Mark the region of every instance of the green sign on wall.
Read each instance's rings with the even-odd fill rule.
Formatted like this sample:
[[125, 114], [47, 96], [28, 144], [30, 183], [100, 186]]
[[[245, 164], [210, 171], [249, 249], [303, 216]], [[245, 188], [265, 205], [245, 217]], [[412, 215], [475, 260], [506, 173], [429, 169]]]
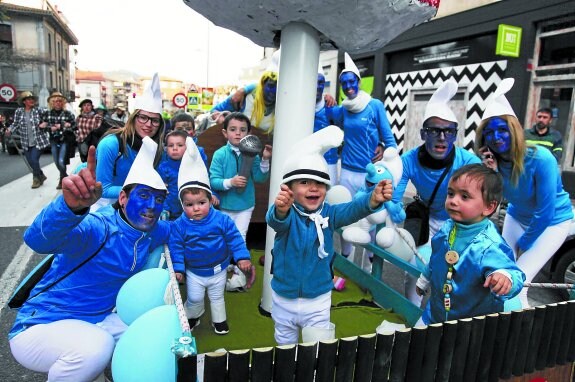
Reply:
[[500, 24], [498, 28], [497, 42], [496, 49], [496, 54], [498, 55], [514, 57], [519, 57], [522, 31], [521, 27], [512, 26], [510, 25]]

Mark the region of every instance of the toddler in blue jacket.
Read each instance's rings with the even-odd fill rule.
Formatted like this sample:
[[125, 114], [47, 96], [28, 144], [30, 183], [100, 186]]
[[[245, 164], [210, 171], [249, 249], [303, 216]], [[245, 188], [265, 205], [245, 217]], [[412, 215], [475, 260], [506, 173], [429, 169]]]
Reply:
[[228, 334], [229, 328], [226, 317], [224, 294], [227, 277], [227, 268], [232, 258], [241, 270], [247, 273], [252, 271], [250, 256], [243, 239], [231, 218], [211, 206], [211, 192], [207, 170], [203, 164], [198, 150], [192, 138], [188, 137], [186, 141], [187, 148], [182, 160], [178, 176], [179, 195], [184, 213], [173, 223], [169, 246], [175, 271], [178, 281], [186, 280], [187, 298], [184, 306], [191, 330], [200, 323], [199, 319], [204, 312], [204, 297], [207, 290], [210, 302], [212, 325], [216, 334]]
[[284, 167], [281, 189], [266, 216], [267, 223], [276, 233], [273, 251], [273, 278], [271, 282], [272, 292], [272, 316], [275, 327], [275, 340], [280, 345], [298, 343], [300, 327], [304, 342], [335, 338], [335, 327], [330, 321], [330, 316], [332, 281], [332, 265], [334, 257], [333, 242], [333, 233], [335, 229], [348, 225], [372, 213], [381, 207], [383, 202], [390, 200], [392, 195], [392, 181], [381, 181], [373, 191], [355, 199], [351, 202], [331, 206], [324, 202], [327, 190], [331, 185], [327, 164], [322, 155], [327, 149], [340, 146], [344, 133], [336, 126], [329, 126], [299, 141]]

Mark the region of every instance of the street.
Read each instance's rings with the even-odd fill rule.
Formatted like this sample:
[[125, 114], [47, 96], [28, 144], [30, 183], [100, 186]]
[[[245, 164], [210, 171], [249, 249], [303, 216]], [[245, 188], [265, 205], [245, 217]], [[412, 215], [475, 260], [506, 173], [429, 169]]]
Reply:
[[[0, 222], [0, 271], [2, 275], [0, 279], [0, 361], [3, 366], [0, 370], [0, 381], [35, 381], [42, 382], [46, 380], [46, 375], [28, 370], [18, 364], [12, 357], [7, 340], [7, 336], [16, 314], [5, 306], [6, 301], [21, 278], [25, 275], [40, 261], [41, 257], [33, 254], [23, 242], [22, 237], [23, 232], [43, 206], [60, 194], [55, 188], [59, 176], [49, 154], [42, 155], [41, 162], [48, 179], [43, 186], [35, 190], [30, 189], [31, 177], [26, 166], [21, 157], [0, 153], [0, 165], [3, 170], [0, 174], [0, 199], [4, 202], [0, 206], [0, 214], [3, 218]], [[403, 272], [398, 270], [395, 266], [385, 262], [383, 272], [383, 278], [386, 283], [398, 291], [403, 292]], [[551, 290], [533, 288], [529, 293], [530, 301], [533, 306], [554, 302], [561, 300], [557, 293]], [[250, 235], [260, 239], [251, 244], [262, 249], [265, 242], [262, 238], [265, 233], [265, 224], [254, 224]], [[76, 157], [69, 169], [74, 167], [80, 161]], [[539, 278], [545, 279], [543, 274]]]

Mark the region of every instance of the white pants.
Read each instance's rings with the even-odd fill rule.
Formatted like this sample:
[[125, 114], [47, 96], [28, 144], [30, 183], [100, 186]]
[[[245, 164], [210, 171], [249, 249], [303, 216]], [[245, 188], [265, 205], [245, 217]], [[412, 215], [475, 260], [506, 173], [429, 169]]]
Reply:
[[[548, 227], [543, 231], [533, 244], [531, 248], [518, 256], [517, 242], [527, 229], [511, 216], [508, 213], [505, 217], [502, 236], [513, 250], [517, 259], [517, 265], [525, 274], [526, 278], [525, 282], [531, 282], [537, 274], [560, 247], [565, 240], [568, 234], [571, 222], [567, 221]], [[529, 307], [527, 296], [528, 288], [523, 288], [519, 295], [519, 298], [524, 309]]]
[[112, 312], [102, 323], [92, 324], [81, 320], [69, 319], [57, 321], [47, 324], [35, 325], [20, 333], [10, 340], [10, 345], [13, 356], [21, 365], [33, 371], [48, 373], [48, 381], [69, 381], [73, 382], [92, 381], [102, 373], [110, 361], [115, 347], [115, 343], [127, 328], [127, 327], [116, 314]]
[[[366, 173], [364, 172], [360, 173], [351, 171], [345, 169], [341, 169], [340, 180], [339, 184], [345, 187], [350, 193], [352, 197], [365, 185], [365, 179]], [[353, 244], [342, 239], [341, 243], [342, 245], [342, 254], [345, 256], [349, 256], [353, 250]], [[365, 255], [372, 258], [373, 254], [367, 250], [363, 252]]]
[[331, 291], [312, 299], [302, 298], [290, 299], [279, 296], [272, 289], [272, 308], [271, 313], [274, 324], [274, 337], [278, 345], [297, 344], [299, 337], [299, 329], [306, 327], [315, 327], [323, 329], [328, 329], [332, 327], [330, 320], [331, 296]]
[[[404, 280], [405, 295], [412, 303], [418, 307], [421, 307], [423, 297], [418, 295], [416, 292], [416, 286], [417, 278], [406, 272]], [[432, 238], [439, 230], [445, 222], [445, 220], [434, 219], [430, 217], [429, 222], [429, 238], [426, 244], [430, 244]], [[413, 256], [409, 263], [417, 267], [418, 263], [416, 256]]]
[[337, 163], [335, 164], [328, 164], [328, 172], [332, 186], [338, 184], [338, 175], [337, 177], [338, 171], [338, 167]]
[[235, 223], [245, 242], [247, 233], [251, 219], [252, 213], [255, 207], [250, 208], [245, 210], [238, 211], [234, 211], [221, 209], [221, 212], [229, 216]]
[[224, 294], [227, 276], [226, 268], [220, 272], [210, 277], [204, 277], [196, 275], [186, 269], [186, 276], [187, 298], [186, 302], [184, 306], [186, 312], [187, 318], [198, 318], [205, 312], [204, 303], [204, 299], [207, 288], [208, 296], [210, 303], [212, 322], [217, 323], [226, 321], [226, 316]]

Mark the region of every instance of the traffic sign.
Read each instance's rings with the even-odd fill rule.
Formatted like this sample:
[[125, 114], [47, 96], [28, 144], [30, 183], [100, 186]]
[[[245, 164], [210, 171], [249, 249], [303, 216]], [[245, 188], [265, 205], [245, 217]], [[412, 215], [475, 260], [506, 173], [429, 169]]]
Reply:
[[3, 101], [8, 102], [14, 101], [16, 98], [16, 90], [14, 86], [10, 84], [4, 83], [5, 84], [0, 84], [0, 97]]
[[172, 101], [175, 106], [179, 108], [185, 108], [188, 102], [186, 94], [182, 93], [178, 93], [176, 94], [175, 94]]

